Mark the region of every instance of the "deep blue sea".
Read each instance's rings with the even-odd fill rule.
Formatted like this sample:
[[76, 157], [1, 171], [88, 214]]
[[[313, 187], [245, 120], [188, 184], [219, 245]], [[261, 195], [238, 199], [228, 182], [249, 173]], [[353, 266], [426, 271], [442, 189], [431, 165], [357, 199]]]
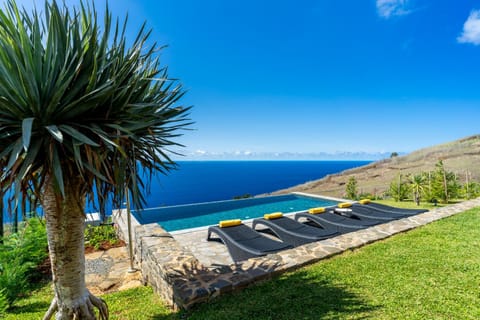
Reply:
[[[151, 192], [146, 198], [148, 208], [164, 206], [221, 200], [228, 200], [244, 194], [257, 195], [271, 192], [321, 178], [329, 174], [336, 173], [347, 169], [364, 165], [371, 161], [179, 161], [178, 170], [172, 172], [167, 176], [160, 176], [154, 177], [151, 183]], [[87, 212], [93, 211], [92, 206], [87, 206]]]

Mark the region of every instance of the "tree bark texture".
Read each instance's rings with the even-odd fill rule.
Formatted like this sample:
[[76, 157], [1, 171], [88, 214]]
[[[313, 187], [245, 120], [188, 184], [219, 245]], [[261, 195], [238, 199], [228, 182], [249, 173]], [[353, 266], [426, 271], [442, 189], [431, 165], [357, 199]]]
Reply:
[[85, 224], [85, 216], [84, 212], [85, 196], [82, 192], [78, 179], [74, 177], [65, 180], [65, 198], [60, 197], [55, 191], [52, 182], [47, 182], [42, 199], [42, 204], [45, 214], [47, 230], [48, 244], [52, 269], [54, 296], [49, 309], [45, 315], [44, 320], [50, 319], [55, 314], [56, 320], [86, 319], [84, 320], [97, 319], [95, 307], [99, 308], [99, 319], [108, 319], [108, 310], [104, 301], [92, 295], [86, 287], [85, 276], [84, 232]]

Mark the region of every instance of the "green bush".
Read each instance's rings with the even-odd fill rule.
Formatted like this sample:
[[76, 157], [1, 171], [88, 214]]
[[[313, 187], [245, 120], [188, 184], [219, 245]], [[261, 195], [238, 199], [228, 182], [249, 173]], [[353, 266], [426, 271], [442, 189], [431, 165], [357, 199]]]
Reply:
[[373, 194], [371, 193], [365, 192], [358, 194], [358, 199], [362, 199], [377, 200], [381, 199], [382, 198], [378, 195]]
[[97, 250], [106, 242], [112, 245], [116, 244], [118, 242], [118, 238], [115, 229], [112, 225], [108, 224], [106, 225], [94, 226], [88, 225], [85, 230], [85, 245], [94, 247]]
[[4, 289], [4, 296], [9, 307], [22, 295], [27, 292], [28, 288], [27, 275], [28, 271], [33, 265], [29, 263], [27, 264], [21, 264], [17, 258], [13, 257], [9, 257], [4, 260], [5, 256], [0, 256], [1, 261], [0, 270], [0, 287]]
[[0, 290], [0, 319], [4, 317], [6, 315], [6, 311], [8, 307], [8, 304], [7, 299], [4, 292], [5, 292], [5, 289], [3, 288], [1, 289]]
[[402, 201], [406, 199], [409, 193], [408, 185], [407, 185], [406, 181], [402, 180], [402, 176], [401, 174], [391, 182], [390, 185], [388, 192], [391, 197], [396, 201]]
[[4, 244], [0, 246], [0, 286], [3, 290], [3, 296], [10, 307], [15, 301], [19, 297], [27, 293], [29, 289], [38, 275], [36, 271], [37, 266], [43, 262], [48, 256], [46, 230], [40, 219], [29, 219], [22, 227], [18, 233], [10, 235], [4, 239]]
[[346, 198], [348, 199], [357, 200], [358, 198], [358, 184], [356, 178], [352, 176], [353, 177], [350, 177], [346, 185], [346, 191], [345, 189]]

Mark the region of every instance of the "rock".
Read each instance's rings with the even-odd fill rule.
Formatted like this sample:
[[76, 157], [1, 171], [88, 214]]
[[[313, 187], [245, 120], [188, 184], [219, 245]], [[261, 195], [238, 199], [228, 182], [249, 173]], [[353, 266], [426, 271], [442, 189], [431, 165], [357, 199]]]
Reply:
[[143, 285], [142, 281], [138, 280], [134, 280], [126, 282], [125, 282], [117, 289], [120, 291], [129, 289], [138, 287], [143, 286]]
[[116, 281], [113, 281], [109, 279], [107, 279], [98, 285], [98, 288], [103, 291], [106, 291], [114, 287], [117, 283]]

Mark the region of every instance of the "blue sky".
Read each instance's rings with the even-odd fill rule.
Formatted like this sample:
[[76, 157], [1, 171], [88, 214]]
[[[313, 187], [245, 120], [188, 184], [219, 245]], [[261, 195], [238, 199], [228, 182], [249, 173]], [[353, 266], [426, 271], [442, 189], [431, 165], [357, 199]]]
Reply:
[[[356, 152], [408, 152], [424, 147], [480, 133], [480, 1], [422, 0], [331, 0], [305, 1], [143, 0], [116, 0], [109, 3], [116, 15], [130, 14], [129, 27], [133, 34], [144, 20], [153, 30], [151, 42], [169, 45], [162, 53], [163, 62], [169, 66], [170, 76], [180, 79], [188, 92], [181, 103], [194, 106], [191, 116], [195, 123], [192, 131], [186, 132], [180, 141], [187, 146], [181, 151], [190, 158], [196, 155], [228, 153], [234, 159], [236, 153], [273, 153], [284, 152], [307, 153], [347, 151]], [[31, 8], [33, 1], [24, 0], [19, 3]], [[100, 10], [104, 1], [95, 1]]]

